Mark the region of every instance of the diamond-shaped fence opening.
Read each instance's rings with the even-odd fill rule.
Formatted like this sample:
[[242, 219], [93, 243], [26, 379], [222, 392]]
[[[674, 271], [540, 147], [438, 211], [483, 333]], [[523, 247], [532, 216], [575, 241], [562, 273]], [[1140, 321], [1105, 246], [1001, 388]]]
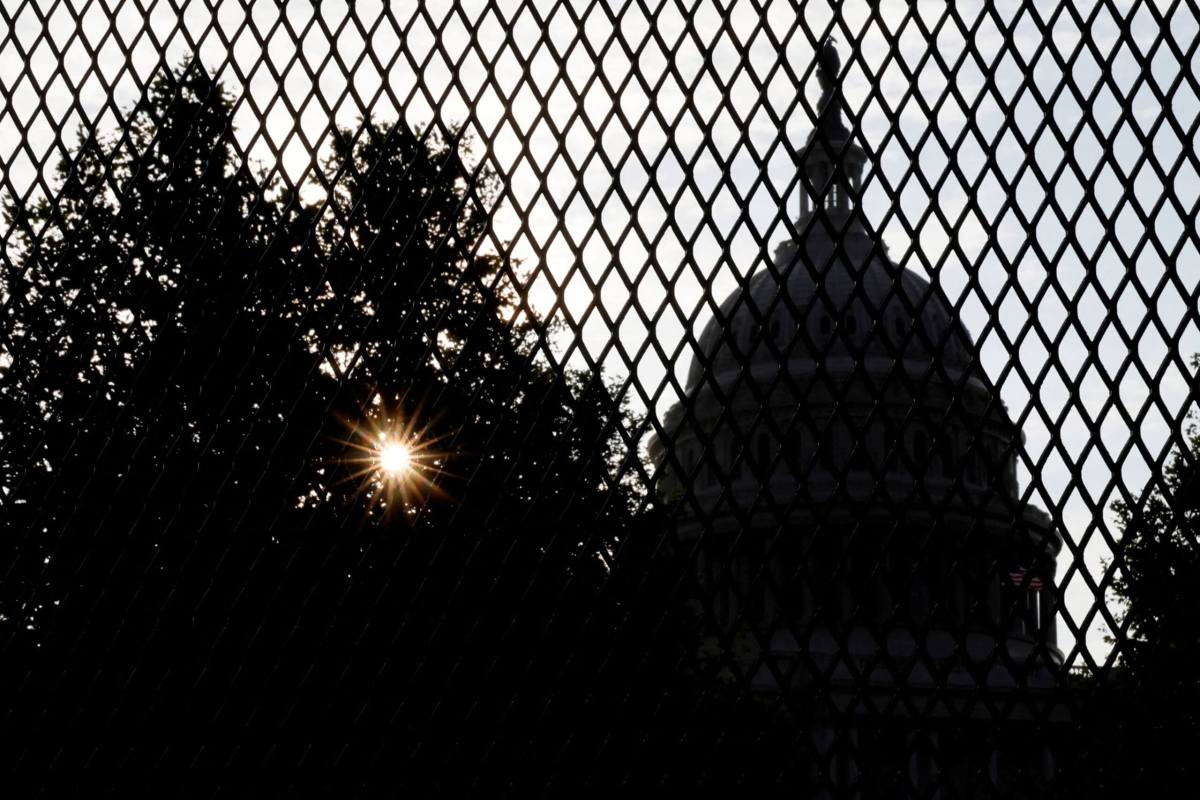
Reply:
[[821, 796], [1045, 796], [1159, 790], [1191, 778], [1186, 751], [1200, 721], [1196, 433], [1200, 271], [1197, 234], [1200, 10], [1193, 3], [985, 4], [682, 2], [169, 4], [24, 2], [0, 11], [0, 182], [5, 198], [0, 265], [0, 483], [6, 754], [20, 765], [383, 765], [349, 782], [421, 791], [755, 790]]

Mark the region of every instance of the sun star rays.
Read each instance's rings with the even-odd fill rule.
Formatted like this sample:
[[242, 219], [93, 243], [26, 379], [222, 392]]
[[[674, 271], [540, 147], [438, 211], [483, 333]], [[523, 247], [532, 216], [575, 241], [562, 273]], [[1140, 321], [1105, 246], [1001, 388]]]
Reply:
[[445, 491], [438, 487], [439, 478], [446, 475], [444, 468], [446, 454], [437, 448], [440, 438], [434, 435], [427, 424], [423, 425], [414, 417], [404, 418], [397, 414], [383, 414], [377, 405], [367, 420], [344, 421], [350, 432], [349, 438], [337, 440], [347, 449], [340, 461], [348, 470], [341, 482], [357, 482], [359, 494], [368, 501], [373, 511], [416, 513], [426, 500], [432, 497], [445, 497]]

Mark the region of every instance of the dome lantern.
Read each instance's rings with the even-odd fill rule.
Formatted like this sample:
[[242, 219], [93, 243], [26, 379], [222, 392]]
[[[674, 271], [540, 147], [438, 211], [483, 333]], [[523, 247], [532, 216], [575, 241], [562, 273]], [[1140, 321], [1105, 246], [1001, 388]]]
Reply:
[[854, 199], [859, 195], [866, 154], [852, 139], [851, 133], [842, 116], [842, 110], [845, 105], [840, 83], [841, 60], [833, 41], [827, 38], [818, 53], [817, 78], [822, 90], [818, 105], [817, 123], [800, 153], [800, 161], [804, 174], [801, 190], [801, 221], [807, 221], [817, 210], [846, 219], [854, 206]]

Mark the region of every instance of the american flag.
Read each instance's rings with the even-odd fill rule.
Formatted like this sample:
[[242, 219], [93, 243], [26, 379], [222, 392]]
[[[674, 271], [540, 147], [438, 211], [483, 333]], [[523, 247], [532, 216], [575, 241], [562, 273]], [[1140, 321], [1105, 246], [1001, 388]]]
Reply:
[[1016, 570], [1009, 573], [1009, 577], [1012, 584], [1018, 587], [1023, 587], [1028, 591], [1040, 591], [1043, 587], [1043, 583], [1041, 579], [1035, 575], [1030, 575], [1028, 569], [1019, 566]]

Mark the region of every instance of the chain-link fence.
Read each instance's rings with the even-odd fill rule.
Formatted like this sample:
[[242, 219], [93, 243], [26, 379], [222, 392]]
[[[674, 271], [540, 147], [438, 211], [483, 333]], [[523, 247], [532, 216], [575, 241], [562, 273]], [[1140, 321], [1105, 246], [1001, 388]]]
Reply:
[[637, 790], [873, 797], [1049, 796], [1160, 792], [1190, 780], [1189, 754], [1200, 733], [1197, 435], [1191, 428], [1200, 347], [1198, 8], [1191, 2], [1014, 3], [498, 2], [393, 4], [58, 2], [6, 2], [0, 13], [0, 161], [5, 205], [0, 262], [0, 516], [5, 760], [28, 767], [289, 767], [267, 789], [316, 790], [295, 767], [350, 767], [334, 783], [361, 792], [544, 794]]

